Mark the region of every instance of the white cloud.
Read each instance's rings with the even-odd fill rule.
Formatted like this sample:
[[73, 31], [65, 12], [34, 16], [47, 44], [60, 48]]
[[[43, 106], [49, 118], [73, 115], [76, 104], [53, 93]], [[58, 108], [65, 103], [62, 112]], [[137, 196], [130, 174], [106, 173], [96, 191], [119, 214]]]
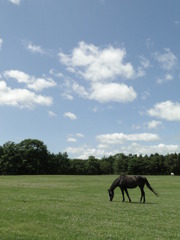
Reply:
[[172, 153], [178, 152], [180, 151], [180, 147], [177, 145], [167, 145], [162, 143], [157, 145], [152, 145], [148, 146], [142, 145], [136, 143], [132, 143], [131, 145], [126, 146], [122, 146], [120, 150], [121, 150], [121, 152], [127, 155], [130, 154], [134, 154], [141, 155], [139, 154], [146, 155], [146, 154], [149, 155], [154, 154], [156, 153], [164, 155]]
[[16, 80], [17, 80], [18, 83], [25, 83], [27, 87], [27, 88], [32, 89], [35, 91], [41, 91], [46, 88], [55, 87], [57, 85], [55, 81], [54, 81], [50, 78], [45, 78], [47, 79], [41, 78], [36, 78], [33, 76], [31, 76], [21, 71], [17, 70], [9, 70], [4, 72], [4, 77], [8, 78], [12, 78]]
[[73, 82], [72, 87], [73, 92], [74, 92], [80, 96], [84, 98], [89, 98], [89, 94], [87, 90], [86, 90], [84, 86], [79, 85], [77, 82]]
[[78, 133], [75, 135], [79, 138], [84, 138], [84, 135], [82, 133]]
[[[125, 63], [126, 52], [125, 49], [115, 48], [111, 46], [102, 49], [92, 44], [87, 44], [84, 42], [80, 42], [78, 47], [74, 49], [70, 55], [67, 55], [61, 52], [59, 54], [60, 61], [67, 66], [68, 70], [81, 76], [86, 82], [81, 81], [81, 84], [73, 79], [66, 80], [66, 85], [64, 85], [67, 90], [63, 89], [65, 93], [63, 94], [65, 97], [72, 96], [72, 93], [75, 93], [81, 97], [86, 99], [98, 101], [102, 103], [113, 102], [118, 102], [123, 103], [130, 102], [136, 99], [137, 95], [133, 87], [125, 85], [124, 83], [114, 82], [117, 78], [128, 79], [133, 78], [137, 76], [131, 63]], [[143, 69], [148, 67], [148, 60], [142, 57], [141, 60], [141, 65]]]
[[172, 81], [173, 80], [173, 76], [170, 74], [166, 74], [164, 78], [158, 78], [157, 81], [158, 84], [162, 84], [166, 82]]
[[76, 120], [77, 119], [76, 115], [71, 112], [65, 112], [63, 116], [72, 120]]
[[49, 117], [57, 117], [57, 114], [55, 112], [51, 111], [48, 112]]
[[31, 81], [31, 77], [27, 74], [21, 71], [17, 70], [8, 70], [10, 71], [5, 71], [3, 75], [5, 76], [3, 77], [10, 78], [16, 79], [19, 83], [29, 83]]
[[140, 62], [142, 67], [146, 69], [150, 67], [150, 62], [146, 57], [142, 56], [138, 57], [140, 58]]
[[38, 79], [32, 79], [30, 83], [27, 84], [27, 87], [30, 89], [32, 89], [36, 91], [40, 91], [46, 88], [56, 87], [55, 86], [57, 85], [56, 82], [49, 78], [45, 79], [41, 78], [36, 78]]
[[96, 100], [102, 103], [107, 102], [119, 102], [123, 103], [133, 101], [135, 98], [136, 100], [137, 95], [133, 88], [126, 85], [122, 83], [123, 84], [117, 83], [106, 83], [108, 84], [102, 83], [95, 83], [93, 84], [92, 85], [92, 91], [90, 95], [89, 96], [90, 99]]
[[180, 103], [176, 102], [177, 103], [174, 103], [170, 101], [164, 101], [166, 102], [157, 103], [154, 107], [149, 110], [148, 109], [148, 114], [151, 116], [167, 120], [168, 121], [180, 121]]
[[35, 94], [35, 93], [30, 91], [26, 89], [18, 89], [20, 88], [14, 89], [8, 87], [4, 81], [0, 81], [0, 105], [5, 105], [18, 107], [23, 108], [32, 108], [36, 105], [41, 105], [48, 106], [52, 105], [52, 99], [53, 98], [40, 95]]
[[100, 158], [106, 155], [108, 156], [111, 155], [111, 152], [106, 153], [103, 149], [98, 149], [88, 146], [84, 146], [80, 147], [68, 147], [64, 150], [70, 154], [75, 155], [76, 158], [83, 159], [88, 159], [89, 156], [97, 156], [95, 157]]
[[67, 99], [72, 100], [73, 98], [71, 93], [75, 93], [79, 96], [83, 98], [91, 100], [95, 100], [101, 103], [114, 102], [118, 102], [123, 103], [130, 102], [136, 99], [137, 95], [137, 94], [133, 88], [128, 86], [123, 83], [112, 83], [92, 82], [90, 86], [86, 88], [73, 80], [72, 79], [71, 83], [64, 85], [67, 89], [62, 95]]
[[78, 141], [76, 139], [72, 137], [68, 137], [67, 140], [69, 142], [74, 142], [74, 143]]
[[157, 52], [154, 54], [155, 58], [160, 64], [162, 68], [168, 71], [172, 70], [177, 64], [177, 57], [169, 50], [171, 49], [165, 49], [165, 53], [161, 54], [162, 53]]
[[162, 124], [162, 122], [161, 121], [157, 121], [153, 120], [147, 123], [149, 129], [153, 129], [156, 128]]
[[74, 98], [70, 93], [66, 92], [61, 94], [63, 98], [69, 100], [73, 100]]
[[144, 91], [141, 96], [142, 99], [145, 100], [150, 96], [150, 95], [149, 91]]
[[167, 145], [162, 143], [155, 145], [143, 145], [136, 143], [132, 142], [134, 143], [127, 145], [118, 146], [118, 149], [108, 148], [107, 145], [102, 145], [104, 144], [99, 145], [98, 148], [94, 148], [90, 146], [86, 146], [86, 145], [79, 147], [68, 147], [64, 150], [69, 153], [67, 154], [73, 155], [74, 158], [84, 159], [88, 159], [89, 156], [94, 156], [98, 158], [102, 158], [104, 156], [108, 156], [117, 154], [118, 151], [127, 155], [131, 154], [135, 154], [140, 155], [140, 154], [144, 155], [148, 154], [146, 155], [156, 154], [156, 153], [164, 155], [172, 153], [179, 152], [180, 150], [180, 146], [171, 144], [172, 145]]
[[146, 75], [146, 71], [145, 70], [150, 67], [150, 61], [146, 58], [143, 56], [141, 56], [139, 57], [140, 61], [140, 65], [137, 70], [136, 76], [138, 77], [142, 77]]
[[29, 42], [27, 45], [27, 49], [32, 53], [39, 53], [43, 55], [44, 53], [45, 55], [45, 50], [43, 50], [41, 46], [33, 44], [34, 43]]
[[121, 77], [127, 79], [133, 78], [135, 73], [135, 72], [131, 63], [123, 63], [126, 56], [126, 52], [125, 49], [115, 48], [111, 46], [107, 47], [108, 48], [101, 49], [97, 47], [92, 44], [87, 44], [84, 42], [80, 42], [78, 47], [74, 49], [70, 55], [67, 55], [61, 52], [59, 54], [60, 62], [64, 64], [72, 70], [77, 73], [81, 75], [84, 79], [92, 81], [108, 81], [116, 78], [117, 77]]
[[20, 5], [21, 1], [22, 0], [10, 0], [8, 1], [16, 5]]
[[60, 72], [55, 72], [55, 70], [54, 69], [50, 69], [49, 72], [50, 74], [59, 78], [62, 78], [64, 75]]
[[0, 50], [1, 50], [3, 42], [3, 40], [4, 39], [0, 38]]
[[96, 137], [97, 141], [98, 141], [102, 144], [123, 144], [124, 142], [131, 141], [144, 141], [146, 142], [159, 140], [159, 138], [157, 134], [148, 133], [132, 134], [116, 133], [112, 133], [114, 134], [109, 134], [99, 135]]
[[[68, 142], [76, 143], [77, 141], [78, 140], [74, 137], [73, 136], [72, 134], [71, 137], [70, 135], [67, 139], [67, 143]], [[84, 135], [81, 133], [77, 133], [76, 136], [78, 138], [84, 138]]]

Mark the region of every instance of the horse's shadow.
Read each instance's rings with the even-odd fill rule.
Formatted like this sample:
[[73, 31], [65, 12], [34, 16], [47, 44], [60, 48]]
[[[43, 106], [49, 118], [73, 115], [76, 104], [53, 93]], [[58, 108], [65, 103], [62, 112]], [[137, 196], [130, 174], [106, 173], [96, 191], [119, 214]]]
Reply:
[[141, 205], [155, 205], [159, 203], [149, 202], [141, 203], [137, 201], [138, 202], [134, 201], [131, 202], [127, 201], [123, 202], [121, 201], [115, 200], [112, 202], [119, 202], [117, 203], [121, 202], [123, 204], [128, 204]]

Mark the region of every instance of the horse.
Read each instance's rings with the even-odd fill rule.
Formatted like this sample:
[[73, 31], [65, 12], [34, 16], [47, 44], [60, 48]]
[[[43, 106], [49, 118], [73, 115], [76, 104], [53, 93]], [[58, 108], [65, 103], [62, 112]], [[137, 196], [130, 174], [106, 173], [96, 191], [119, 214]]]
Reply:
[[110, 201], [112, 201], [114, 196], [114, 190], [116, 187], [120, 187], [122, 194], [123, 199], [122, 202], [126, 201], [125, 200], [124, 194], [124, 190], [129, 200], [130, 203], [131, 201], [131, 199], [127, 190], [127, 188], [131, 188], [130, 189], [134, 188], [139, 187], [141, 191], [141, 194], [140, 202], [141, 204], [143, 198], [143, 203], [145, 203], [145, 195], [144, 188], [145, 184], [157, 197], [158, 195], [158, 194], [151, 186], [148, 181], [146, 177], [141, 176], [137, 175], [133, 176], [129, 175], [120, 175], [117, 179], [116, 178], [109, 189], [108, 189]]

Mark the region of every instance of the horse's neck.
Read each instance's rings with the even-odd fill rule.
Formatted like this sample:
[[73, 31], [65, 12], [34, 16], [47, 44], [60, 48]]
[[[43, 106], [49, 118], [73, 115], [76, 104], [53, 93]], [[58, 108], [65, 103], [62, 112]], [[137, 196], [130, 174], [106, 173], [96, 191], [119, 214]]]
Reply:
[[112, 184], [110, 190], [113, 191], [114, 191], [115, 188], [119, 186], [119, 178], [117, 178]]

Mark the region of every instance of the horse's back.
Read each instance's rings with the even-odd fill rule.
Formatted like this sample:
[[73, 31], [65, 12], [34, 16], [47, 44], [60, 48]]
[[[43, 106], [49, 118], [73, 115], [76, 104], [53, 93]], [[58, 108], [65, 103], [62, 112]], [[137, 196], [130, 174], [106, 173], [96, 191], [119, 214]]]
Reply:
[[145, 178], [141, 176], [137, 175], [124, 175], [126, 176], [122, 176], [122, 185], [123, 185], [127, 188], [136, 188], [137, 186], [144, 185], [145, 181]]

